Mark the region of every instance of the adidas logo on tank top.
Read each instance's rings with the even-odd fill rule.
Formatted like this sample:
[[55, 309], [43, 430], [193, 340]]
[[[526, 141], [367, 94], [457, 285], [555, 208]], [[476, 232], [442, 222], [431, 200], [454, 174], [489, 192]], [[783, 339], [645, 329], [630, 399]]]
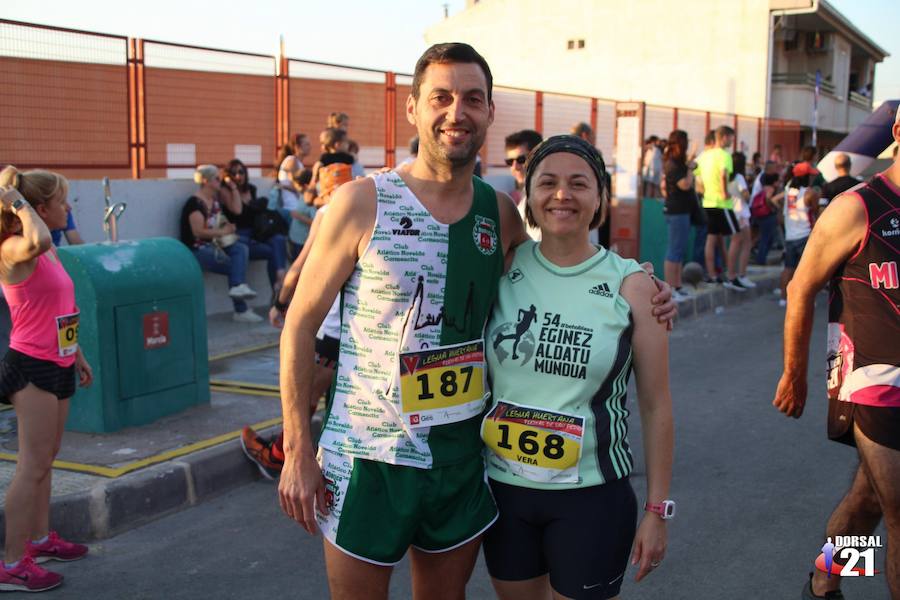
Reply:
[[589, 291], [590, 294], [598, 295], [603, 297], [612, 298], [614, 294], [610, 291], [610, 287], [607, 283], [603, 282], [592, 287]]

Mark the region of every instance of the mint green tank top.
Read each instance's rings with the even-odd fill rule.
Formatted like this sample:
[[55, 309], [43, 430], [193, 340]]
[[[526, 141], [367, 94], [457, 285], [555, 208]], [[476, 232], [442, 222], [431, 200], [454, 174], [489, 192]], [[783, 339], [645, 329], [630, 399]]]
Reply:
[[512, 265], [499, 284], [497, 301], [486, 334], [486, 354], [491, 378], [492, 404], [482, 423], [482, 436], [487, 447], [488, 476], [504, 483], [540, 489], [563, 489], [597, 485], [629, 475], [633, 462], [627, 439], [626, 391], [632, 363], [631, 338], [633, 327], [629, 303], [618, 293], [625, 277], [641, 270], [636, 261], [622, 258], [604, 248], [581, 264], [566, 268], [554, 265], [541, 254], [538, 243], [529, 241], [517, 248]]

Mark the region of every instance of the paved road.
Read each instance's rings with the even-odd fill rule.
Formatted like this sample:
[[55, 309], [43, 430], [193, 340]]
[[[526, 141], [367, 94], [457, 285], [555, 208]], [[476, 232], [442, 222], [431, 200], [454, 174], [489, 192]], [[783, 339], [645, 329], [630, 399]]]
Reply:
[[[824, 522], [851, 478], [856, 462], [853, 450], [828, 442], [824, 436], [825, 413], [823, 371], [824, 334], [824, 311], [819, 307], [813, 343], [815, 352], [810, 369], [811, 404], [801, 421], [784, 419], [769, 403], [780, 372], [782, 313], [773, 300], [766, 298], [681, 324], [672, 337], [672, 382], [676, 421], [676, 460], [672, 496], [679, 501], [679, 515], [671, 525], [668, 557], [657, 572], [640, 584], [625, 583], [623, 599], [711, 599], [736, 598], [797, 599], [811, 562], [821, 546]], [[276, 506], [274, 485], [261, 481], [210, 502], [93, 546], [91, 558], [59, 568], [69, 580], [53, 597], [103, 599], [280, 597], [298, 599], [328, 598], [320, 543], [284, 518]], [[850, 600], [887, 600], [883, 576], [847, 582], [845, 592]], [[493, 598], [484, 567], [481, 561], [468, 588], [470, 598]], [[391, 598], [409, 598], [409, 570], [405, 563], [397, 568]], [[632, 445], [637, 451], [636, 464], [642, 464], [637, 413], [632, 416]], [[634, 479], [639, 497], [643, 497], [642, 467]], [[877, 568], [883, 568], [884, 551], [876, 552]]]

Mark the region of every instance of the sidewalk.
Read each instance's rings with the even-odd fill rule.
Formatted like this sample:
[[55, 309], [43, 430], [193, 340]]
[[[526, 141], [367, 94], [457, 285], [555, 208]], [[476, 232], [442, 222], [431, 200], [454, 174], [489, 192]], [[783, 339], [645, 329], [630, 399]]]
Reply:
[[[53, 470], [53, 496], [51, 502], [51, 526], [64, 537], [85, 541], [108, 538], [148, 522], [199, 503], [261, 477], [257, 469], [243, 456], [239, 440], [240, 429], [247, 424], [266, 432], [279, 430], [281, 410], [277, 391], [278, 377], [278, 333], [267, 322], [255, 325], [232, 323], [229, 313], [208, 318], [211, 389], [211, 405], [189, 409], [148, 425], [108, 434], [65, 433], [60, 454]], [[751, 267], [749, 275], [758, 286], [741, 294], [718, 286], [701, 284], [695, 291], [688, 286], [694, 297], [679, 305], [679, 322], [754, 298], [769, 297], [778, 284], [781, 266]], [[0, 411], [0, 453], [12, 456], [16, 450], [15, 416], [12, 410]], [[14, 473], [15, 463], [0, 459], [0, 502]], [[0, 537], [3, 531], [3, 515], [0, 511]], [[314, 419], [314, 428], [320, 425], [319, 419]]]

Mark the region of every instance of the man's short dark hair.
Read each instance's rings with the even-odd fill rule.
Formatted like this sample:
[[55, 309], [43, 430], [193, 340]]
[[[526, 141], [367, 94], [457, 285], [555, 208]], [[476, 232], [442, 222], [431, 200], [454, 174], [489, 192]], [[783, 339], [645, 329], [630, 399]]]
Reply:
[[422, 80], [427, 69], [432, 64], [463, 63], [473, 63], [478, 65], [482, 70], [486, 80], [487, 88], [487, 101], [492, 101], [492, 88], [493, 78], [487, 62], [472, 46], [464, 43], [455, 42], [449, 43], [435, 44], [426, 50], [416, 63], [413, 79], [411, 93], [414, 99], [418, 100]]
[[710, 145], [714, 143], [716, 138], [716, 134], [715, 130], [712, 130], [708, 131], [704, 138], [704, 141], [705, 145]]
[[525, 129], [513, 133], [505, 138], [505, 146], [506, 150], [514, 149], [524, 144], [529, 152], [543, 141], [542, 135], [537, 131], [529, 129]]
[[715, 140], [724, 140], [728, 136], [735, 136], [735, 130], [729, 126], [725, 125], [721, 125], [715, 129]]

